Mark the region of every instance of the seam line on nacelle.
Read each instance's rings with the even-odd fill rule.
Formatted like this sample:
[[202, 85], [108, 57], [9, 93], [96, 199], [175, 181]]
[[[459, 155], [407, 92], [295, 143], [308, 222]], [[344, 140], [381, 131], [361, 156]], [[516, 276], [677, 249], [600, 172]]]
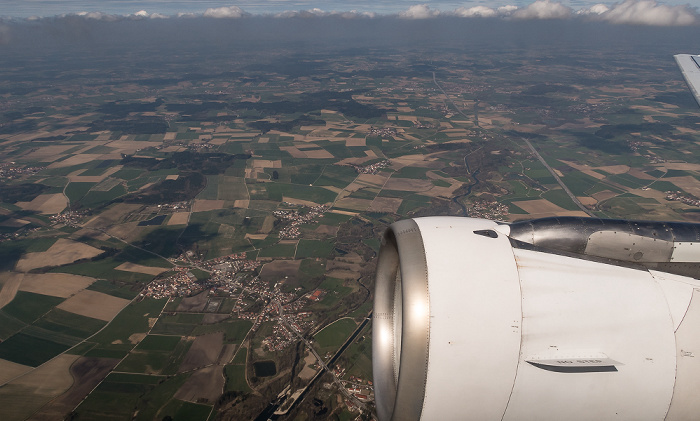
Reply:
[[521, 356], [523, 343], [523, 320], [524, 322], [522, 303], [522, 286], [520, 272], [520, 267], [517, 261], [512, 244], [509, 242], [510, 249], [513, 257], [516, 268], [518, 279], [518, 285], [520, 293], [520, 317], [519, 330], [520, 336], [518, 354], [518, 358], [515, 375], [512, 383], [510, 392], [501, 419], [503, 421], [507, 412], [513, 393], [518, 376], [519, 371], [521, 363]]

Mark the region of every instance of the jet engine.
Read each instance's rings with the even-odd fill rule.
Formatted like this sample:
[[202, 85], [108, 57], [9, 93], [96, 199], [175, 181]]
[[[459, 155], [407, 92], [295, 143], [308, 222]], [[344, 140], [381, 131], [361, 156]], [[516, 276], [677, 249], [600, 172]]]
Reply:
[[700, 417], [700, 282], [696, 278], [700, 272], [700, 233], [694, 224], [609, 220], [589, 218], [553, 218], [507, 224], [488, 220], [456, 217], [430, 217], [397, 221], [386, 231], [379, 255], [373, 318], [373, 368], [377, 414], [380, 420], [604, 420], [686, 420]]

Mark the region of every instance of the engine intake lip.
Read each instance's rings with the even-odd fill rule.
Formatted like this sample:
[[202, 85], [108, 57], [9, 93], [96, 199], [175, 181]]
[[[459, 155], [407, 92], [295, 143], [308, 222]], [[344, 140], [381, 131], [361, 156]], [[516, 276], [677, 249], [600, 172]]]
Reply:
[[380, 252], [375, 281], [375, 292], [373, 322], [373, 366], [375, 382], [375, 397], [378, 419], [383, 420], [417, 420], [421, 418], [426, 388], [430, 331], [430, 303], [428, 289], [428, 271], [424, 245], [420, 230], [415, 221], [409, 219], [396, 222], [385, 232]]

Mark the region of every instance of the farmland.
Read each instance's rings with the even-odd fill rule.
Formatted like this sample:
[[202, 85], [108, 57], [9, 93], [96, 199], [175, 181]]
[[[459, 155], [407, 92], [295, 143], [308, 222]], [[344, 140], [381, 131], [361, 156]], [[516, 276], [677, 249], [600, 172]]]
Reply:
[[[76, 419], [253, 419], [289, 385], [289, 396], [307, 385], [322, 365], [301, 337], [309, 341], [322, 359], [333, 355], [372, 310], [373, 273], [383, 230], [397, 219], [435, 215], [457, 215], [506, 221], [568, 215], [700, 222], [700, 144], [697, 133], [697, 110], [665, 48], [652, 42], [640, 45], [654, 54], [631, 54], [639, 49], [581, 45], [573, 50], [552, 44], [524, 52], [509, 42], [480, 46], [451, 41], [352, 48], [325, 43], [261, 47], [226, 41], [225, 36], [204, 49], [186, 43], [161, 49], [146, 39], [127, 54], [112, 44], [88, 50], [81, 47], [24, 53], [1, 45], [0, 98], [0, 163], [0, 402], [14, 417], [61, 418], [73, 411]], [[306, 399], [291, 410], [289, 419], [315, 419], [317, 399], [341, 420], [353, 415], [331, 379], [362, 387], [371, 398], [371, 335], [367, 326], [337, 360], [334, 372], [311, 388]], [[35, 389], [46, 378], [47, 391]]]

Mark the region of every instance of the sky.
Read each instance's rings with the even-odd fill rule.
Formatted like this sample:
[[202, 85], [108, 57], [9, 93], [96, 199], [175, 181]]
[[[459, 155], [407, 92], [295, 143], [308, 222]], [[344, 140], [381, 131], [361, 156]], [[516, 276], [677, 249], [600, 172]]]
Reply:
[[669, 26], [700, 25], [700, 16], [697, 10], [700, 0], [692, 0], [689, 4], [681, 0], [670, 0], [663, 2], [652, 0], [627, 0], [620, 2], [601, 2], [597, 0], [514, 0], [430, 1], [426, 2], [403, 0], [181, 0], [0, 0], [0, 16], [4, 19], [30, 19], [69, 15], [78, 15], [93, 19], [140, 18], [168, 18], [188, 16], [199, 16], [215, 18], [238, 18], [258, 15], [286, 17], [302, 14], [318, 15], [339, 14], [344, 11], [347, 17], [373, 17], [389, 15], [407, 19], [424, 19], [445, 16], [455, 16], [469, 18], [491, 17], [525, 19], [567, 19], [578, 16], [586, 16], [614, 23]]

